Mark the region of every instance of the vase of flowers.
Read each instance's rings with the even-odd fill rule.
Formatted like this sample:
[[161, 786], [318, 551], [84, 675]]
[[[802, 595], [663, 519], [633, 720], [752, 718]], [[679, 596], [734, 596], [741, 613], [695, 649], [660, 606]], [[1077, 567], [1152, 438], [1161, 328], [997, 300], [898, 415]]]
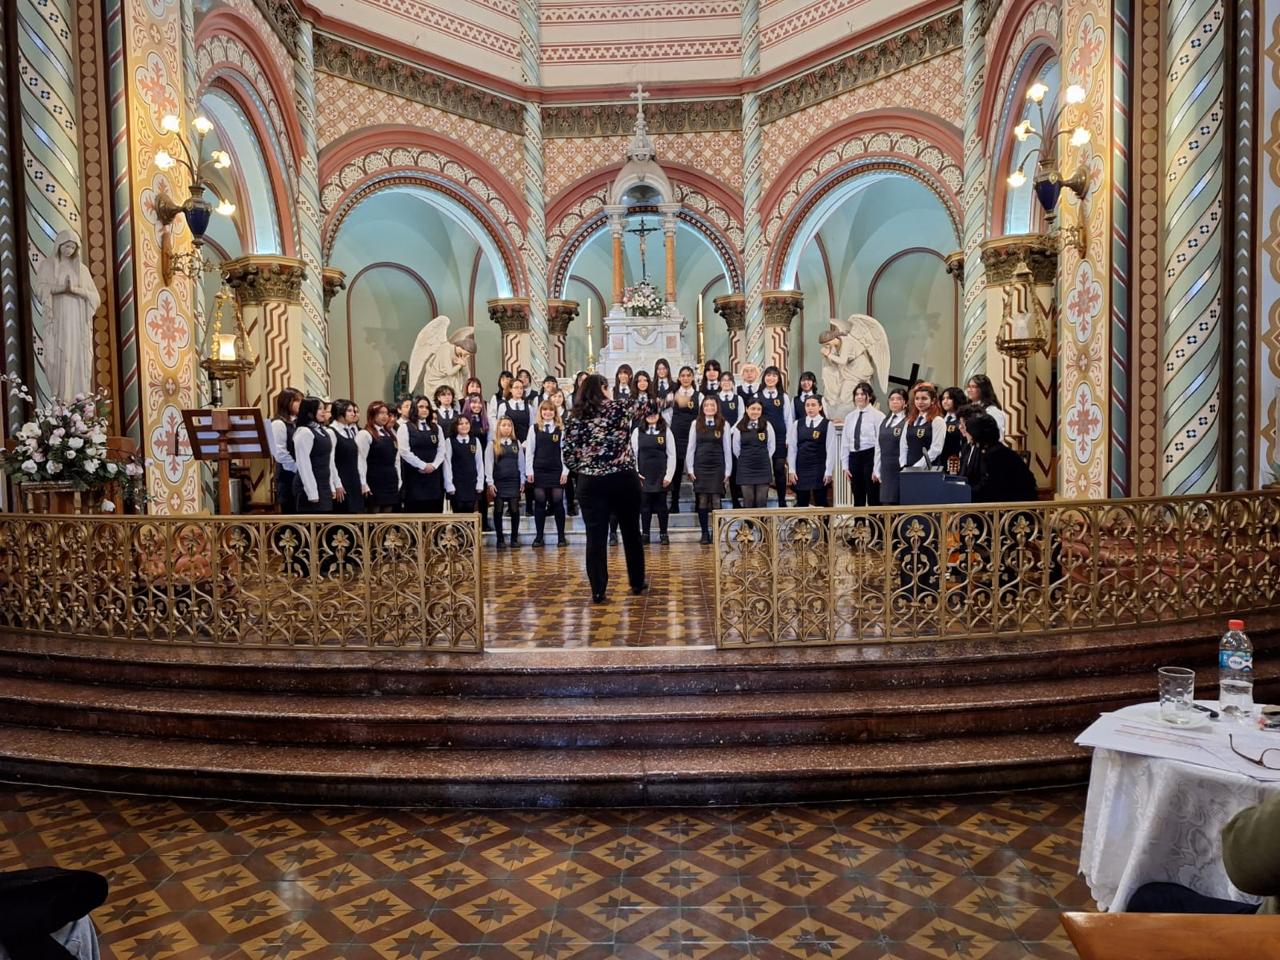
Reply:
[[640, 317], [655, 317], [661, 315], [665, 307], [665, 302], [652, 283], [645, 279], [632, 286], [626, 287], [624, 291], [623, 302], [624, 309], [628, 315]]
[[[141, 506], [146, 500], [142, 463], [130, 443], [124, 444], [109, 436], [109, 400], [102, 394], [77, 395], [68, 402], [55, 397], [48, 405], [37, 407], [32, 418], [20, 426], [15, 437], [9, 439], [0, 453], [0, 469], [19, 485], [34, 484], [49, 492], [70, 492], [88, 500], [97, 511], [110, 512], [116, 510], [115, 496], [125, 503]], [[33, 402], [26, 385], [14, 376], [1, 377], [22, 400]]]

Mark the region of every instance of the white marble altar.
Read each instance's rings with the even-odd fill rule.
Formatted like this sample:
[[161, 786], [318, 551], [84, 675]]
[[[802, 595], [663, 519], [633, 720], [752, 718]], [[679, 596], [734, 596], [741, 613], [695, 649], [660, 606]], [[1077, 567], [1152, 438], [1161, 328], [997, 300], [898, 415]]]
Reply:
[[685, 337], [687, 321], [683, 314], [669, 306], [662, 316], [630, 316], [624, 311], [614, 309], [604, 319], [604, 340], [597, 364], [599, 372], [611, 379], [620, 364], [628, 363], [634, 371], [645, 370], [652, 374], [656, 360], [663, 358], [668, 360], [674, 372], [681, 364], [692, 363], [692, 353], [687, 347]]

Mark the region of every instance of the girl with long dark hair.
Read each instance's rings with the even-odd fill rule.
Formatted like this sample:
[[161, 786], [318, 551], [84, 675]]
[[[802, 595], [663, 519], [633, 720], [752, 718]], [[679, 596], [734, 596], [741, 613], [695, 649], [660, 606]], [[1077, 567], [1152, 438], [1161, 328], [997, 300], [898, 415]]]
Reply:
[[907, 391], [901, 387], [894, 387], [889, 392], [887, 400], [889, 412], [880, 425], [873, 460], [872, 481], [879, 484], [880, 502], [885, 505], [896, 505], [899, 501], [899, 486], [902, 440], [906, 427]]
[[733, 461], [730, 431], [721, 413], [719, 404], [715, 394], [702, 397], [699, 415], [690, 433], [685, 457], [686, 471], [693, 485], [697, 512], [702, 532], [701, 543], [709, 545], [712, 541], [710, 530], [710, 513], [721, 506], [727, 482], [731, 474]]
[[402, 462], [404, 510], [410, 513], [443, 513], [445, 467], [447, 451], [444, 434], [436, 421], [430, 402], [426, 397], [419, 397], [411, 404], [408, 419], [398, 425], [396, 437], [398, 451]]
[[389, 428], [390, 412], [388, 404], [377, 400], [367, 408], [365, 426], [356, 437], [359, 478], [366, 506], [373, 513], [393, 512], [400, 502], [400, 464], [395, 435]]
[[795, 412], [790, 398], [786, 395], [783, 374], [779, 367], [771, 365], [764, 369], [760, 394], [766, 418], [773, 429], [775, 440], [773, 463], [774, 481], [778, 507], [785, 507], [788, 478], [787, 458], [789, 438], [795, 417]]
[[276, 463], [274, 475], [274, 499], [281, 514], [298, 513], [294, 485], [297, 468], [293, 453], [293, 439], [296, 417], [304, 394], [293, 388], [284, 388], [276, 395], [275, 414], [270, 422], [268, 436], [271, 455]]
[[698, 415], [698, 395], [695, 382], [695, 370], [687, 365], [680, 368], [675, 388], [670, 395], [671, 405], [669, 413], [671, 431], [676, 453], [676, 468], [670, 490], [670, 513], [680, 513], [679, 501], [686, 468], [686, 452], [691, 428]]
[[994, 386], [990, 378], [984, 374], [975, 374], [966, 382], [966, 392], [968, 401], [979, 405], [996, 423], [999, 434], [999, 439], [1003, 441], [1007, 428], [1007, 417], [997, 397]]
[[328, 407], [319, 397], [305, 397], [299, 406], [293, 440], [294, 454], [298, 469], [293, 480], [298, 513], [320, 514], [333, 512], [335, 499], [341, 499], [344, 494], [334, 460], [334, 441], [332, 433], [327, 429]]
[[340, 483], [344, 494], [339, 504], [335, 506], [335, 512], [352, 513], [365, 513], [365, 505], [359, 471], [359, 451], [357, 446], [359, 407], [352, 400], [340, 399], [333, 401], [330, 428], [335, 444], [334, 461]]

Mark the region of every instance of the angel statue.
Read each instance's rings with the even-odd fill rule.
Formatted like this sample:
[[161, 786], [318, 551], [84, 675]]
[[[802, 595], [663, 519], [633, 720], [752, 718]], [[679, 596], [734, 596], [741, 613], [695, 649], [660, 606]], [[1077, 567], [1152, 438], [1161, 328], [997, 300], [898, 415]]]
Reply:
[[456, 397], [462, 397], [466, 379], [471, 375], [472, 363], [477, 347], [474, 337], [475, 328], [471, 326], [462, 327], [452, 334], [448, 332], [450, 320], [445, 316], [438, 316], [427, 324], [417, 337], [410, 354], [408, 387], [410, 392], [426, 394], [442, 386], [452, 387]]
[[81, 259], [82, 246], [79, 238], [72, 230], [57, 233], [52, 255], [42, 260], [36, 271], [36, 291], [43, 317], [43, 365], [51, 396], [68, 403], [78, 394], [88, 394], [92, 391], [93, 369], [92, 321], [102, 301], [90, 272]]
[[877, 395], [882, 396], [887, 392], [889, 368], [889, 343], [884, 329], [872, 316], [855, 314], [845, 320], [831, 319], [830, 328], [819, 336], [820, 349], [823, 359], [822, 370], [823, 392], [826, 400], [828, 415], [834, 418], [842, 417], [854, 407], [853, 392], [859, 382], [866, 381], [876, 388]]

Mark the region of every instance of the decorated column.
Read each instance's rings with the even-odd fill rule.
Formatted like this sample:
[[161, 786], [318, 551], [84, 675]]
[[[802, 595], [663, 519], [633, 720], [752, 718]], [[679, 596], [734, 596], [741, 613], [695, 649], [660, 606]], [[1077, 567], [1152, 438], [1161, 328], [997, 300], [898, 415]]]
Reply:
[[[763, 293], [763, 324], [766, 335], [766, 348], [763, 359], [754, 361], [763, 365], [774, 365], [784, 372], [788, 370], [791, 321], [803, 308], [804, 294], [800, 291], [773, 290]], [[749, 298], [747, 320], [749, 327]], [[749, 352], [745, 360], [752, 359]]]
[[965, 0], [962, 8], [964, 120], [963, 137], [964, 165], [961, 199], [963, 208], [962, 251], [964, 260], [963, 283], [963, 323], [961, 341], [961, 360], [962, 382], [977, 373], [988, 372], [988, 327], [981, 244], [986, 234], [985, 223], [987, 212], [987, 160], [985, 154], [986, 132], [979, 127], [985, 82], [987, 9], [993, 6], [991, 0]]
[[665, 250], [665, 270], [666, 286], [665, 299], [668, 304], [674, 304], [676, 299], [676, 215], [681, 206], [677, 203], [664, 203], [659, 205], [659, 210], [663, 216], [663, 226]]
[[625, 283], [623, 252], [625, 206], [618, 205], [605, 205], [604, 210], [607, 215], [611, 239], [612, 261], [612, 304], [613, 312], [621, 312], [622, 302]]
[[547, 302], [547, 315], [551, 349], [551, 366], [547, 373], [557, 377], [567, 377], [566, 341], [569, 325], [579, 312], [579, 301], [552, 299]]
[[502, 336], [502, 369], [514, 372], [523, 367], [529, 368], [530, 299], [525, 297], [491, 299], [487, 302], [490, 319], [499, 326]]
[[[728, 369], [735, 371], [739, 370], [743, 361], [743, 355], [746, 318], [746, 296], [741, 293], [732, 293], [716, 297], [713, 301], [714, 311], [724, 319], [729, 335], [730, 355]], [[779, 368], [785, 370], [785, 366]]]
[[[763, 233], [760, 206], [763, 194], [763, 142], [758, 92], [748, 91], [742, 95], [744, 230], [743, 249], [744, 279], [746, 306], [745, 359], [762, 362], [771, 348], [765, 342], [764, 298], [766, 249]], [[760, 69], [759, 0], [743, 0], [740, 17], [741, 61], [741, 75], [744, 81], [756, 76]]]
[[[550, 367], [547, 303], [547, 280], [548, 258], [545, 221], [545, 183], [541, 103], [535, 99], [527, 99], [524, 106], [523, 121], [523, 192], [528, 211], [524, 234], [524, 260], [529, 282], [529, 299], [528, 368], [544, 375]], [[519, 0], [520, 62], [523, 83], [535, 90], [540, 86], [540, 49], [539, 0]]]
[[[245, 392], [240, 399], [244, 405], [257, 407], [269, 416], [276, 395], [284, 388], [291, 387], [308, 392], [302, 333], [304, 322], [303, 299], [302, 293], [308, 271], [303, 260], [271, 255], [250, 255], [222, 263], [220, 268], [224, 281], [232, 290], [252, 346], [260, 361], [245, 382]], [[228, 329], [230, 320], [223, 317], [223, 328]]]
[[313, 28], [309, 21], [299, 20], [294, 65], [295, 106], [301, 137], [301, 154], [296, 195], [295, 213], [298, 225], [299, 253], [306, 267], [301, 289], [302, 324], [300, 334], [302, 374], [295, 385], [317, 395], [326, 395], [328, 390], [328, 326], [323, 307], [321, 221], [316, 133], [316, 114]]

